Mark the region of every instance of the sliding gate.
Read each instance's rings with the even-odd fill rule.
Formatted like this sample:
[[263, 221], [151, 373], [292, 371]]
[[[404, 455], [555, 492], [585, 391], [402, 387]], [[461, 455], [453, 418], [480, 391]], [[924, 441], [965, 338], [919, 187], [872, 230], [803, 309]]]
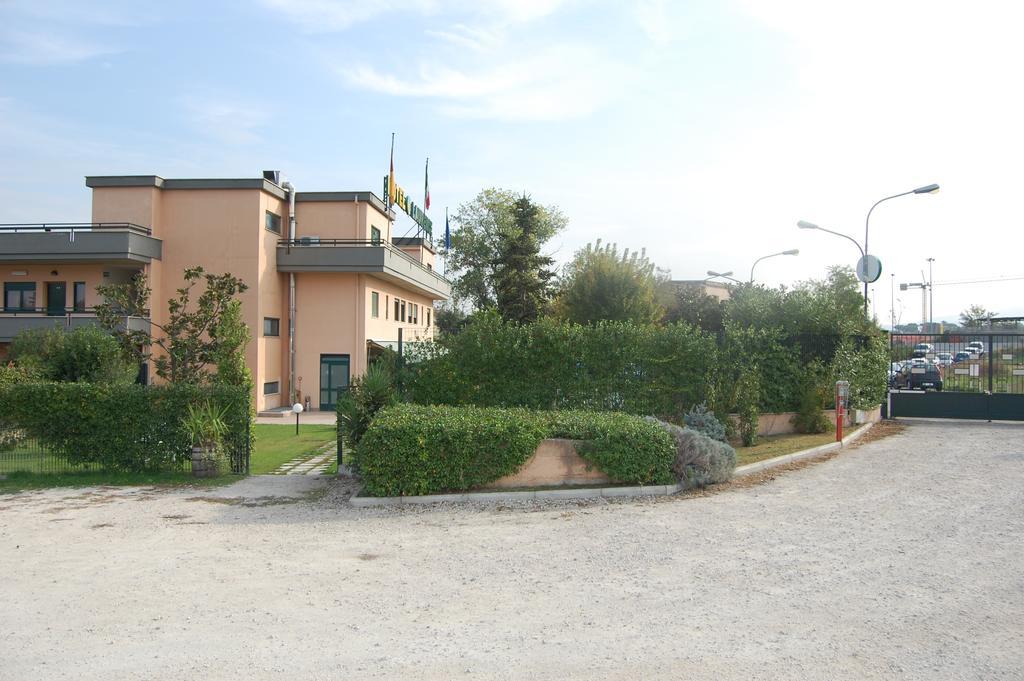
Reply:
[[[894, 334], [890, 336], [892, 362], [908, 362], [915, 354], [922, 355], [924, 360], [938, 364], [942, 380], [941, 390], [905, 390], [891, 382], [889, 411], [890, 417], [921, 417], [1024, 421], [1024, 334], [974, 333], [951, 333], [947, 334]], [[923, 343], [931, 344], [931, 348], [923, 352], [914, 348]]]

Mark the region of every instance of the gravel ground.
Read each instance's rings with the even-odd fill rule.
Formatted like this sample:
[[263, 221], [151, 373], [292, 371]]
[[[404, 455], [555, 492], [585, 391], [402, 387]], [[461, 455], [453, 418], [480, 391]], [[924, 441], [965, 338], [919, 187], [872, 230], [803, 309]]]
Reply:
[[344, 502], [351, 489], [343, 483], [279, 482], [265, 497], [259, 480], [213, 492], [104, 489], [35, 492], [0, 496], [0, 679], [573, 679], [1024, 679], [1024, 426], [916, 423], [898, 435], [857, 446], [830, 460], [713, 494], [677, 499], [511, 506], [354, 509]]

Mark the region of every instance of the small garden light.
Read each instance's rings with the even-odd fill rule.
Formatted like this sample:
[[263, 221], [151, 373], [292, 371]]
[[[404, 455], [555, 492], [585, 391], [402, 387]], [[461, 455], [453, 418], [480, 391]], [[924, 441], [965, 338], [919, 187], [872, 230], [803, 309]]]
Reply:
[[296, 436], [300, 435], [299, 434], [299, 416], [303, 411], [303, 405], [300, 403], [296, 403], [292, 405], [291, 411], [295, 414], [296, 422]]

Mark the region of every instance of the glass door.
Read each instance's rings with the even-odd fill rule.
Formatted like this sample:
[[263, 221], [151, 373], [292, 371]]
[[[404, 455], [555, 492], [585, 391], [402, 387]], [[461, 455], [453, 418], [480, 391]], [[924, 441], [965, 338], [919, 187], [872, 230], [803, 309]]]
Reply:
[[341, 392], [347, 390], [349, 386], [350, 368], [350, 362], [349, 355], [335, 354], [321, 354], [320, 359], [320, 403], [319, 407], [321, 411], [332, 411], [336, 409], [337, 402]]
[[66, 310], [66, 282], [46, 282], [47, 294], [47, 315], [54, 316], [64, 315]]

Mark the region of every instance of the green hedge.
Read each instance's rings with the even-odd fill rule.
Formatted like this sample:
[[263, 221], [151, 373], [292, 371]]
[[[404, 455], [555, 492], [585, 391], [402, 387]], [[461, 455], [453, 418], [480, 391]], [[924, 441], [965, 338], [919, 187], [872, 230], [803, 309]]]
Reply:
[[209, 401], [224, 410], [229, 431], [224, 444], [235, 472], [247, 472], [248, 454], [251, 449], [250, 398], [248, 389], [239, 387], [178, 385], [158, 386], [75, 383], [23, 383], [0, 386], [0, 426], [6, 429], [16, 429], [37, 440], [47, 450], [71, 464], [95, 464], [113, 471], [143, 471], [179, 469], [190, 459], [191, 443], [181, 423], [189, 405]]
[[358, 467], [368, 493], [375, 496], [419, 495], [469, 489], [484, 485], [516, 472], [528, 460], [542, 439], [550, 437], [564, 437], [586, 441], [580, 453], [612, 478], [621, 482], [666, 484], [674, 481], [671, 471], [674, 449], [670, 437], [655, 425], [625, 414], [573, 412], [536, 412], [518, 408], [455, 407], [402, 404], [380, 411], [357, 447]]
[[422, 344], [412, 350], [403, 379], [407, 400], [423, 404], [435, 404], [519, 407], [544, 410], [571, 409], [679, 416], [704, 398], [705, 379], [715, 362], [715, 338], [689, 325], [647, 326], [621, 322], [603, 322], [588, 326], [543, 319], [528, 325], [507, 323], [495, 314], [484, 314], [457, 335], [444, 337], [438, 345]]
[[653, 415], [679, 423], [687, 410], [706, 401], [718, 414], [736, 410], [739, 381], [745, 371], [756, 365], [760, 381], [757, 405], [761, 413], [794, 411], [800, 404], [804, 374], [813, 361], [831, 367], [854, 385], [865, 400], [881, 401], [888, 372], [875, 358], [882, 339], [825, 334], [793, 334], [781, 329], [752, 329], [730, 324], [719, 337], [683, 323], [660, 326], [608, 321], [586, 326], [545, 319], [526, 325], [505, 322], [495, 314], [482, 313], [458, 334], [442, 336], [437, 342], [410, 345], [403, 368], [398, 373], [404, 399], [416, 403], [561, 410], [618, 411], [639, 415]]

